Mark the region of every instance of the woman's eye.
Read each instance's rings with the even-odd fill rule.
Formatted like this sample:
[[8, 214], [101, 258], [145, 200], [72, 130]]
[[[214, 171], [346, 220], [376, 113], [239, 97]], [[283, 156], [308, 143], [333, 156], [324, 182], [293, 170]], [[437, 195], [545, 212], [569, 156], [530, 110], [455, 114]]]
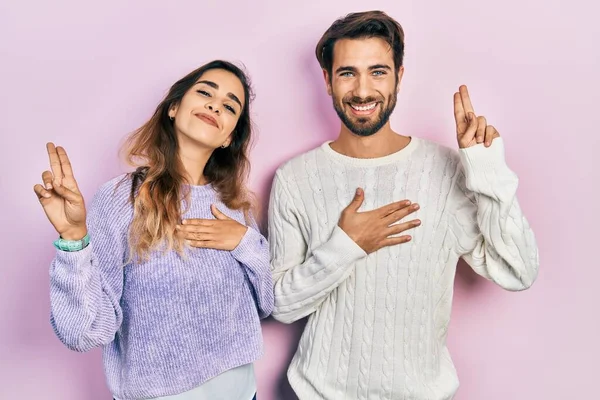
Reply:
[[232, 107], [228, 105], [223, 106], [232, 113], [235, 114], [236, 114], [235, 109]]
[[198, 90], [197, 92], [202, 95], [208, 97], [210, 97], [210, 93], [207, 92], [203, 90]]

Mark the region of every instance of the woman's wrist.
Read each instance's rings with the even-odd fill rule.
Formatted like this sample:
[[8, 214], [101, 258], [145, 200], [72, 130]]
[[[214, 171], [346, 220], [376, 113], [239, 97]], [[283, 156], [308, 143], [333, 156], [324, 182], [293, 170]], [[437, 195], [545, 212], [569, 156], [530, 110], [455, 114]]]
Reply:
[[77, 227], [71, 228], [68, 230], [60, 234], [60, 237], [65, 240], [74, 241], [78, 241], [83, 239], [87, 234], [87, 228], [88, 227], [85, 226], [81, 227]]

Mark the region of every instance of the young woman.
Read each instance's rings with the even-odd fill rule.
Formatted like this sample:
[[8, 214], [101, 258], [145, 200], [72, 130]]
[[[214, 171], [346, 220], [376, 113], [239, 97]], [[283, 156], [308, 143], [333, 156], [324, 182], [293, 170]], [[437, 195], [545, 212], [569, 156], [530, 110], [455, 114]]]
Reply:
[[267, 242], [257, 229], [251, 210], [251, 198], [244, 185], [249, 165], [247, 155], [251, 134], [249, 107], [251, 88], [247, 77], [239, 68], [225, 61], [213, 61], [192, 72], [174, 84], [149, 121], [129, 138], [126, 149], [129, 161], [138, 166], [135, 172], [117, 177], [100, 187], [87, 211], [65, 150], [48, 143], [51, 170], [43, 173], [42, 182], [33, 188], [48, 218], [61, 237], [54, 242], [58, 250], [50, 270], [51, 322], [57, 336], [70, 349], [83, 352], [102, 345], [104, 368], [108, 385], [116, 400], [162, 399], [177, 400], [249, 400], [255, 397], [256, 387], [252, 363], [262, 355], [261, 318], [268, 316], [273, 309], [273, 293]]

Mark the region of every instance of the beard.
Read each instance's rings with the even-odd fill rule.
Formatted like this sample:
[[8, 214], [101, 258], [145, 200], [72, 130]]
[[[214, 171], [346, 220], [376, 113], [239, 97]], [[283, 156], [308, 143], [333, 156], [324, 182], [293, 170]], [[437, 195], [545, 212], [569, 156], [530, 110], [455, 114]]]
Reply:
[[[380, 130], [388, 121], [396, 105], [397, 99], [395, 92], [388, 96], [387, 105], [384, 96], [377, 97], [368, 97], [363, 99], [358, 97], [349, 95], [340, 100], [338, 96], [332, 95], [334, 108], [338, 116], [343, 123], [350, 131], [356, 135], [364, 137], [371, 136]], [[375, 117], [371, 116], [368, 118], [351, 115], [351, 111], [344, 111], [344, 104], [351, 108], [350, 104], [359, 105], [372, 103], [377, 102], [380, 108], [378, 113]]]

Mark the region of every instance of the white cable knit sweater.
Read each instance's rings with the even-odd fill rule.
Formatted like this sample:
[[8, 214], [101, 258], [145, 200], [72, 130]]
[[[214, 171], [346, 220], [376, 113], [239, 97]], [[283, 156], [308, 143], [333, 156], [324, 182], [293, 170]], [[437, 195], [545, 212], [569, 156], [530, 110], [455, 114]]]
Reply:
[[[289, 381], [301, 400], [366, 399], [441, 400], [452, 399], [458, 387], [458, 380], [446, 343], [456, 265], [462, 256], [477, 273], [512, 291], [523, 290], [533, 284], [538, 272], [538, 252], [534, 235], [520, 209], [516, 197], [518, 178], [505, 164], [503, 139], [498, 137], [489, 148], [479, 145], [457, 152], [422, 139], [413, 138], [407, 147], [389, 156], [371, 159], [358, 159], [345, 156], [332, 150], [328, 142], [285, 163], [275, 174], [269, 209], [269, 229], [272, 267], [275, 283], [275, 319], [288, 323], [310, 316], [288, 373]], [[423, 225], [411, 231], [412, 242], [382, 249], [367, 256], [337, 225], [341, 211], [351, 202], [357, 187], [364, 188], [365, 200], [360, 211], [370, 210], [405, 198], [420, 204], [421, 210], [407, 218], [420, 218]]]

